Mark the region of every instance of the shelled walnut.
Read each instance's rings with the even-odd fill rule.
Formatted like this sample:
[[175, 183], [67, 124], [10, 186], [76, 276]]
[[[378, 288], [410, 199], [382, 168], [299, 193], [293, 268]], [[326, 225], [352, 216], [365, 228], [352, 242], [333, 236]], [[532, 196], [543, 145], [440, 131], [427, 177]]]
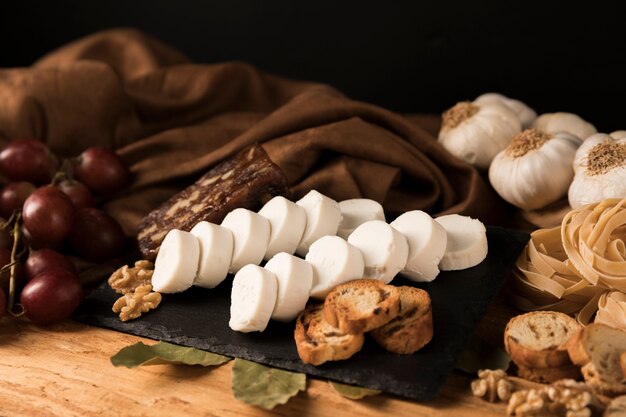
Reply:
[[152, 291], [152, 284], [147, 284], [136, 288], [134, 292], [128, 292], [118, 299], [114, 304], [112, 308], [113, 312], [118, 313], [122, 321], [127, 321], [138, 317], [152, 309], [156, 309], [160, 303], [162, 298], [160, 293]]
[[538, 389], [523, 390], [513, 393], [509, 401], [507, 412], [508, 416], [523, 417], [541, 417], [545, 416], [574, 417], [591, 417], [593, 413], [602, 410], [603, 406], [591, 389], [587, 384], [577, 382], [573, 380], [562, 380]]
[[133, 291], [138, 287], [150, 284], [153, 272], [154, 266], [152, 262], [144, 260], [135, 261], [134, 267], [130, 268], [126, 265], [113, 272], [108, 281], [109, 285], [119, 294], [125, 294]]
[[509, 399], [513, 390], [513, 386], [504, 370], [499, 369], [495, 370], [483, 369], [485, 370], [479, 370], [478, 375], [479, 378], [471, 382], [471, 387], [473, 395], [479, 397], [485, 397], [490, 402], [495, 402], [498, 400], [505, 401]]

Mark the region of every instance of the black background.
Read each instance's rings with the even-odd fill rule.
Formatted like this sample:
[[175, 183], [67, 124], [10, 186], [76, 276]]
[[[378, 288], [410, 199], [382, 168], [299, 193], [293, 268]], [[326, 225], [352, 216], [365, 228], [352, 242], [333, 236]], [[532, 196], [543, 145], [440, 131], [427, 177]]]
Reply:
[[102, 29], [114, 27], [135, 27], [151, 33], [181, 50], [195, 61], [208, 63], [229, 60], [243, 60], [280, 75], [329, 83], [353, 97], [404, 112], [439, 112], [460, 100], [473, 98], [483, 92], [498, 91], [526, 101], [540, 112], [555, 111], [573, 111], [590, 120], [602, 131], [626, 129], [624, 118], [626, 91], [626, 20], [615, 2], [585, 2], [473, 1], [351, 1], [193, 0], [169, 1], [147, 0], [77, 1], [18, 1], [0, 0], [0, 67], [27, 66], [43, 54], [64, 43]]

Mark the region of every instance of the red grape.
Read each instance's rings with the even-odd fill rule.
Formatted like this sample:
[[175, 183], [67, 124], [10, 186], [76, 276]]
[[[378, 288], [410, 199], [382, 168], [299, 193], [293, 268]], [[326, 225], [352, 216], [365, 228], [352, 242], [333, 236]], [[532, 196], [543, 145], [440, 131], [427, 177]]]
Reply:
[[9, 143], [0, 154], [0, 172], [13, 181], [26, 181], [37, 184], [44, 184], [50, 182], [58, 166], [58, 160], [45, 144], [36, 140], [17, 140]]
[[15, 210], [22, 209], [24, 202], [37, 188], [31, 183], [21, 181], [23, 182], [15, 182], [7, 184], [0, 192], [0, 217], [9, 218]]
[[61, 269], [74, 274], [77, 276], [78, 272], [75, 266], [68, 257], [54, 250], [45, 248], [39, 250], [35, 250], [30, 253], [24, 265], [24, 271], [27, 279], [31, 279], [41, 273], [56, 269]]
[[57, 187], [62, 191], [69, 197], [73, 204], [76, 209], [91, 207], [95, 207], [95, 201], [91, 193], [87, 187], [82, 183], [78, 181], [74, 180], [70, 180], [66, 179], [57, 184]]
[[68, 319], [81, 302], [83, 297], [82, 289], [79, 281], [76, 275], [66, 271], [57, 269], [52, 271], [41, 273], [30, 280], [23, 288], [20, 298], [20, 302], [24, 308], [25, 314], [30, 320], [38, 324], [49, 324], [58, 322]]
[[78, 255], [87, 260], [98, 262], [114, 258], [122, 253], [125, 245], [125, 236], [121, 227], [117, 221], [101, 210], [93, 208], [82, 209], [77, 212], [76, 219], [69, 235], [69, 242], [71, 246]]
[[41, 246], [50, 247], [60, 244], [67, 235], [72, 227], [75, 214], [75, 210], [68, 196], [58, 189], [52, 186], [46, 186], [35, 190], [26, 200], [23, 207], [23, 226], [28, 229], [32, 241], [38, 242]]
[[91, 147], [82, 152], [77, 159], [74, 172], [76, 178], [85, 184], [88, 188], [97, 193], [105, 195], [114, 193], [120, 191], [129, 183], [130, 177], [129, 170], [119, 156], [114, 152], [105, 148], [95, 147]]

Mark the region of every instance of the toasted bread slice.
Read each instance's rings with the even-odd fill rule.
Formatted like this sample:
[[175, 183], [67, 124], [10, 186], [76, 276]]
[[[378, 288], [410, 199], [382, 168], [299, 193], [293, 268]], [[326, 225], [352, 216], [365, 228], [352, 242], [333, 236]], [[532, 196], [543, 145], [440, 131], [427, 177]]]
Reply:
[[579, 367], [573, 364], [569, 364], [560, 367], [546, 368], [531, 368], [523, 366], [518, 366], [517, 372], [519, 377], [534, 382], [546, 384], [550, 384], [561, 379], [568, 379], [581, 380], [581, 372]]
[[302, 361], [316, 366], [325, 363], [323, 362], [347, 359], [360, 350], [364, 342], [364, 334], [353, 334], [345, 333], [332, 326], [324, 320], [323, 313], [323, 304], [309, 305], [297, 318], [294, 336], [298, 353]]
[[383, 326], [371, 331], [371, 335], [378, 344], [390, 352], [401, 354], [411, 354], [417, 351], [430, 342], [433, 336], [433, 329], [431, 300], [427, 292], [417, 288], [406, 286], [398, 287], [400, 294], [400, 314]]
[[571, 364], [567, 349], [567, 343], [571, 338], [581, 327], [574, 318], [562, 313], [550, 311], [538, 311], [517, 316], [510, 320], [505, 329], [504, 340], [506, 351], [517, 365], [534, 369], [541, 368], [555, 368]]
[[602, 394], [611, 396], [615, 395], [626, 394], [626, 386], [620, 359], [626, 350], [626, 331], [618, 329], [600, 323], [592, 323], [582, 330], [568, 345], [568, 351], [575, 363], [583, 366], [581, 370], [586, 382], [597, 391]]
[[344, 332], [351, 333], [363, 333], [382, 326], [397, 316], [400, 310], [400, 293], [397, 287], [385, 284], [379, 280], [371, 279], [358, 279], [337, 286], [327, 296], [324, 303], [324, 317], [328, 323]]
[[624, 380], [626, 381], [626, 351], [620, 355], [620, 366]]

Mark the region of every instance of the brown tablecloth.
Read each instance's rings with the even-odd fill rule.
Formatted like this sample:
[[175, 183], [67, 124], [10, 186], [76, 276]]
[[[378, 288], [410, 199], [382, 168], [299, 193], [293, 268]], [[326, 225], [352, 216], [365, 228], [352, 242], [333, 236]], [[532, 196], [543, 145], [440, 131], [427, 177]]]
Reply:
[[317, 83], [290, 80], [265, 73], [245, 63], [229, 62], [208, 65], [193, 63], [176, 50], [142, 33], [132, 30], [113, 30], [95, 34], [67, 45], [45, 56], [29, 68], [0, 69], [0, 142], [23, 138], [36, 138], [46, 142], [56, 152], [64, 156], [74, 156], [86, 147], [97, 145], [116, 149], [131, 168], [134, 179], [130, 188], [106, 201], [105, 209], [120, 221], [128, 235], [133, 235], [140, 218], [178, 190], [193, 181], [214, 164], [252, 142], [261, 142], [272, 158], [285, 172], [296, 198], [313, 188], [338, 200], [359, 197], [377, 199], [389, 211], [421, 209], [434, 214], [455, 212], [473, 216], [491, 224], [505, 224], [510, 211], [477, 170], [448, 154], [436, 141], [439, 118], [427, 115], [406, 117], [373, 105], [352, 100], [331, 87]]

